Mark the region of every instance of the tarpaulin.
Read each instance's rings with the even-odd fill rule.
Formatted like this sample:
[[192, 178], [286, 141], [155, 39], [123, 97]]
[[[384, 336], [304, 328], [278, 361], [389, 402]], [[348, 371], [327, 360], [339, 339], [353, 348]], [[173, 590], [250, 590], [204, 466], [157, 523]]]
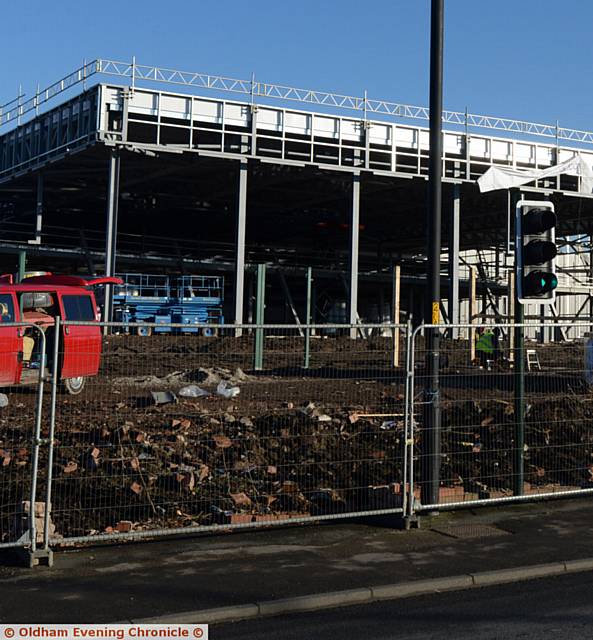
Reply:
[[484, 173], [477, 181], [481, 192], [486, 192], [499, 189], [507, 189], [527, 184], [533, 180], [556, 176], [563, 174], [581, 176], [580, 193], [589, 194], [593, 193], [593, 171], [587, 162], [582, 159], [579, 154], [568, 160], [545, 169], [518, 169], [502, 166], [493, 166]]

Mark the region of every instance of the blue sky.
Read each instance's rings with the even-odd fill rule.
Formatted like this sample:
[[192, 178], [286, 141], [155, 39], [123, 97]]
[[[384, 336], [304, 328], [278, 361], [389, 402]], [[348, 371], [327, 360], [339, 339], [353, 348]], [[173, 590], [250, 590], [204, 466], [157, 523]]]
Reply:
[[[253, 70], [260, 80], [359, 95], [366, 89], [371, 97], [422, 105], [428, 104], [429, 0], [301, 0], [292, 3], [280, 0], [178, 0], [171, 2], [148, 0], [77, 0], [4, 0], [0, 13], [3, 26], [0, 42], [0, 104], [15, 96], [20, 82], [26, 93], [33, 92], [38, 81], [43, 86], [79, 66], [83, 59], [99, 57], [127, 60], [134, 54], [141, 63], [248, 78]], [[593, 129], [593, 104], [591, 87], [593, 3], [576, 0], [446, 0], [445, 67], [445, 108], [520, 118], [543, 122], [556, 122], [572, 128]]]

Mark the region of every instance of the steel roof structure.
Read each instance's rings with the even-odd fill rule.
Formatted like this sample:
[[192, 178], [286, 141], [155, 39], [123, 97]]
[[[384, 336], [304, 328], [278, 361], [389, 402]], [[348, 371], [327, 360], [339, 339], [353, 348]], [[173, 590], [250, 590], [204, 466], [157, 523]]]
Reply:
[[[235, 320], [241, 322], [245, 263], [266, 261], [289, 267], [347, 268], [350, 274], [351, 321], [356, 317], [356, 293], [359, 271], [379, 273], [394, 262], [422, 254], [425, 237], [424, 216], [428, 153], [428, 129], [417, 121], [429, 119], [426, 108], [361, 97], [294, 88], [251, 79], [245, 80], [97, 59], [30, 97], [21, 95], [0, 107], [0, 214], [3, 220], [0, 245], [9, 250], [28, 245], [39, 253], [105, 255], [105, 273], [114, 273], [116, 252], [130, 260], [155, 260], [235, 265]], [[443, 152], [448, 253], [454, 263], [461, 249], [508, 248], [512, 194], [505, 191], [480, 194], [475, 181], [491, 166], [544, 169], [579, 154], [593, 167], [593, 133], [551, 125], [446, 110]], [[564, 175], [533, 182], [520, 190], [555, 200], [562, 234], [593, 234], [593, 196], [580, 193], [580, 177]], [[118, 77], [116, 85], [105, 80]]]

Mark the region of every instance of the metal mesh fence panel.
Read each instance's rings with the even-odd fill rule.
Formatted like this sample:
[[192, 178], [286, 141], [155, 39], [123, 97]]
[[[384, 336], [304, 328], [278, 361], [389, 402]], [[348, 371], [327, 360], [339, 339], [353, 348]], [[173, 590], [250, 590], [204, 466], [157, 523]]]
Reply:
[[42, 542], [44, 505], [42, 501], [37, 501], [37, 484], [39, 463], [43, 390], [42, 380], [43, 368], [47, 364], [45, 356], [45, 333], [38, 327], [26, 323], [0, 322], [0, 547], [27, 547]]
[[[96, 323], [65, 323], [60, 362], [78, 358], [69, 375], [84, 369], [84, 386], [74, 379], [73, 396], [65, 391], [57, 394], [53, 451], [51, 517], [53, 543], [112, 537], [146, 537], [168, 533], [341, 517], [345, 515], [401, 511], [404, 470], [404, 326], [224, 326], [209, 337], [176, 325], [155, 325], [151, 336], [137, 336], [133, 325], [108, 325], [105, 337]], [[399, 332], [398, 367], [394, 366], [395, 333]]]
[[[520, 389], [517, 385], [517, 364], [521, 354], [515, 346], [515, 325], [464, 325], [459, 328], [462, 338], [451, 340], [446, 337], [451, 328], [442, 327], [439, 385], [440, 389], [441, 433], [439, 505], [454, 505], [492, 500], [514, 500], [566, 492], [584, 492], [593, 490], [593, 397], [591, 372], [587, 373], [584, 340], [543, 343], [525, 340], [524, 363], [524, 390], [521, 421]], [[422, 469], [427, 462], [426, 437], [428, 400], [424, 392], [426, 382], [424, 329], [420, 328], [413, 336], [413, 395], [411, 399], [411, 414], [414, 427], [414, 459], [413, 486], [417, 508], [429, 508], [420, 504], [423, 482]], [[561, 325], [546, 325], [545, 330], [561, 334]], [[540, 336], [545, 326], [530, 324], [536, 335]]]

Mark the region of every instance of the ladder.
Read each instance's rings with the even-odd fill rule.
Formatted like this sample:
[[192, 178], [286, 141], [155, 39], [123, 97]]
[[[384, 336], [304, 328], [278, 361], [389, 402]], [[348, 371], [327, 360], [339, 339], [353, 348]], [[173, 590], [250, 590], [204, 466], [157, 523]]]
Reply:
[[535, 349], [526, 349], [526, 360], [528, 372], [536, 369], [541, 371], [541, 367], [537, 353]]

